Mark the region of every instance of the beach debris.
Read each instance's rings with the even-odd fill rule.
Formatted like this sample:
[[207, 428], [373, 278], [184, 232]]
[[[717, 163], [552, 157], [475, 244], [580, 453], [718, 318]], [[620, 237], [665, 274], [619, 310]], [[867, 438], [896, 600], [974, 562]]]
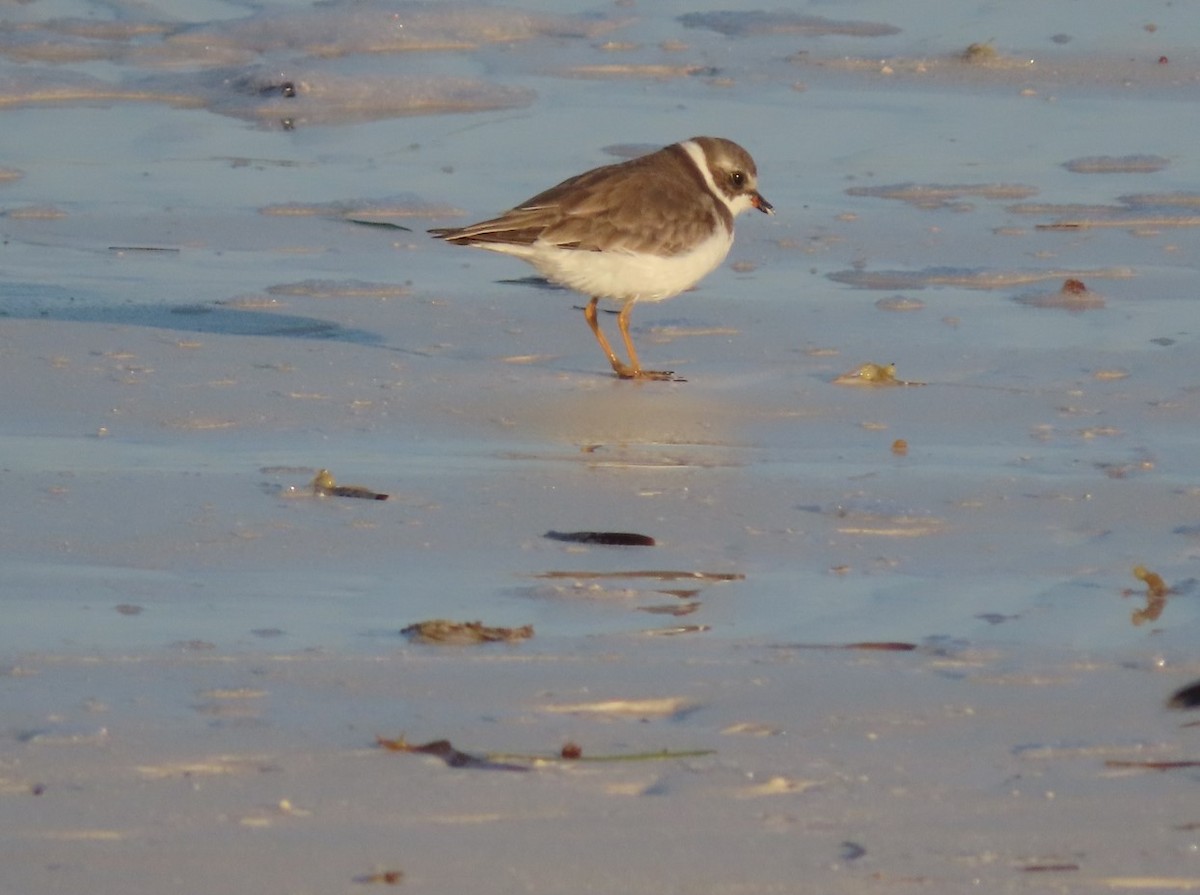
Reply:
[[[558, 760], [572, 762], [607, 763], [655, 761], [702, 757], [714, 754], [716, 750], [705, 749], [672, 750], [666, 749], [632, 753], [616, 753], [600, 755], [583, 755], [582, 748], [577, 743], [569, 742], [562, 747], [557, 757]], [[548, 764], [554, 761], [555, 757], [536, 754], [521, 755], [517, 754], [506, 754], [492, 757], [516, 761], [527, 761], [533, 764]]]
[[843, 841], [839, 848], [839, 859], [844, 862], [849, 863], [858, 860], [867, 854], [866, 847], [858, 843], [851, 841]]
[[143, 252], [152, 253], [156, 252], [165, 253], [177, 253], [181, 251], [179, 247], [161, 246], [139, 245], [113, 245], [108, 247], [109, 251], [119, 254], [123, 254], [135, 252]]
[[1200, 760], [1129, 760], [1109, 759], [1104, 762], [1105, 768], [1118, 769], [1134, 769], [1162, 771], [1193, 768], [1200, 767]]
[[500, 753], [473, 755], [457, 749], [447, 740], [437, 740], [419, 745], [409, 743], [403, 736], [393, 739], [376, 736], [377, 745], [388, 751], [432, 755], [445, 761], [448, 766], [489, 770], [502, 770], [526, 772], [538, 765], [550, 764], [559, 761], [604, 763], [665, 760], [703, 757], [716, 753], [713, 749], [656, 750], [633, 753], [617, 753], [584, 757], [581, 745], [569, 741], [555, 753]]
[[560, 756], [565, 760], [577, 760], [582, 758], [582, 748], [579, 744], [569, 741], [562, 746], [560, 752]]
[[552, 530], [545, 533], [544, 537], [548, 539], [570, 543], [593, 544], [608, 546], [656, 546], [655, 538], [638, 533], [589, 531], [561, 532]]
[[889, 641], [865, 641], [861, 642], [839, 643], [799, 643], [773, 644], [771, 648], [830, 650], [898, 651], [913, 651], [919, 648], [917, 644], [909, 642]]
[[376, 740], [378, 745], [388, 751], [424, 754], [441, 758], [449, 767], [525, 772], [530, 769], [525, 766], [493, 760], [487, 757], [475, 756], [458, 750], [447, 740], [437, 740], [422, 744], [410, 744], [402, 737], [391, 739], [377, 736]]
[[1167, 701], [1167, 707], [1176, 710], [1185, 710], [1195, 708], [1200, 705], [1200, 679], [1177, 690]]
[[993, 64], [999, 59], [1000, 55], [990, 41], [971, 43], [960, 55], [961, 60], [967, 63], [975, 65], [984, 65]]
[[511, 643], [531, 638], [534, 632], [531, 624], [516, 628], [484, 626], [480, 621], [459, 622], [442, 619], [434, 619], [413, 624], [403, 629], [400, 633], [417, 643], [449, 645], [469, 645], [482, 643], [501, 642]]
[[[1172, 592], [1159, 575], [1147, 569], [1139, 564], [1132, 571], [1133, 576], [1146, 585], [1145, 597], [1147, 602], [1145, 607], [1135, 610], [1131, 616], [1132, 625], [1139, 626], [1148, 621], [1156, 621], [1161, 615], [1165, 607], [1168, 597]], [[1134, 590], [1125, 590], [1122, 596], [1131, 596], [1136, 594]]]
[[1076, 277], [1067, 277], [1057, 292], [1038, 292], [1028, 293], [1015, 297], [1015, 301], [1028, 306], [1041, 308], [1066, 310], [1072, 312], [1079, 312], [1105, 308], [1104, 298], [1088, 289], [1083, 280]]
[[326, 469], [320, 469], [317, 474], [310, 483], [310, 487], [314, 495], [319, 497], [332, 496], [383, 501], [389, 498], [389, 494], [376, 492], [363, 486], [355, 485], [338, 485], [332, 473]]
[[347, 218], [347, 222], [356, 225], [386, 229], [391, 229], [412, 232], [412, 228], [408, 227], [389, 221]]
[[372, 884], [393, 885], [399, 885], [403, 880], [404, 875], [403, 871], [396, 869], [389, 869], [387, 870], [381, 870], [355, 877], [352, 881], [358, 884], [368, 885]]
[[895, 364], [884, 365], [873, 363], [864, 363], [857, 368], [841, 375], [832, 381], [835, 385], [856, 386], [921, 386], [927, 383], [901, 380], [896, 378], [896, 369]]
[[1171, 593], [1170, 589], [1159, 575], [1145, 568], [1144, 566], [1138, 565], [1132, 571], [1133, 576], [1147, 585], [1147, 595], [1153, 597], [1163, 597]]
[[847, 385], [898, 385], [895, 375], [896, 369], [894, 364], [883, 365], [872, 363], [865, 363], [852, 371], [842, 374], [834, 380], [834, 384]]
[[1005, 614], [992, 612], [976, 613], [974, 618], [981, 620], [991, 625], [996, 625], [1001, 624], [1021, 618], [1020, 614]]

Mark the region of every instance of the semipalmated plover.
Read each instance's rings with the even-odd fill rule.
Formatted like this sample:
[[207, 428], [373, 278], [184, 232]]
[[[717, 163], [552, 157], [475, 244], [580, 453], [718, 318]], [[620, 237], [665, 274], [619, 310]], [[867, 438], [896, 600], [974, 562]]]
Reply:
[[[520, 257], [547, 279], [590, 296], [584, 317], [619, 378], [671, 379], [671, 372], [642, 369], [629, 332], [629, 315], [636, 301], [664, 301], [692, 287], [725, 259], [733, 243], [735, 216], [751, 208], [773, 214], [773, 206], [758, 192], [756, 165], [744, 148], [724, 138], [696, 137], [631, 160], [597, 168], [571, 178], [535, 196], [498, 217], [463, 227], [430, 230], [434, 236], [458, 245], [473, 246]], [[619, 303], [618, 325], [630, 360], [628, 365], [618, 358], [597, 323], [597, 304], [601, 298]]]

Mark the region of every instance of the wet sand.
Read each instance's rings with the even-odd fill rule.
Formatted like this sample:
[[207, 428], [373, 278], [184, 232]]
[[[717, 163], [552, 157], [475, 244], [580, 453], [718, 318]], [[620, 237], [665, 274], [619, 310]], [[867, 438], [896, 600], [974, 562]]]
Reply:
[[[17, 4], [0, 36], [0, 235], [0, 433], [4, 462], [0, 848], [12, 891], [430, 891], [1095, 891], [1196, 889], [1195, 728], [1164, 700], [1198, 674], [1195, 300], [1198, 176], [1188, 99], [1200, 74], [1194, 22], [1172, 7], [1141, 20], [1116, 3], [1080, 22], [1022, 4], [955, 18], [926, 5], [831, 16], [631, 6], [525, 9], [432, 6], [251, 8], [216, 4], [208, 11], [80, 4], [56, 10]], [[674, 369], [686, 382], [617, 382], [569, 293], [535, 282], [521, 263], [436, 243], [423, 230], [486, 217], [577, 171], [702, 132], [735, 138], [753, 152], [776, 218], [743, 217], [729, 262], [684, 297], [634, 310], [634, 337], [647, 364]], [[432, 618], [534, 631], [516, 642], [448, 646], [415, 642], [400, 631]], [[445, 739], [472, 760], [386, 750], [376, 738], [419, 745]], [[313, 492], [320, 469], [385, 500]], [[654, 546], [616, 546], [549, 532], [635, 534]]]

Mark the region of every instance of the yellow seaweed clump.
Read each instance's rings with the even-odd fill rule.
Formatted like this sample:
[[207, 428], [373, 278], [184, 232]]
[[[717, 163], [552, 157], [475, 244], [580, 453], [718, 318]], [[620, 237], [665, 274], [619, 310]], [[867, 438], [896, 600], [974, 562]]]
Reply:
[[320, 469], [310, 484], [313, 494], [319, 497], [332, 496], [373, 500], [387, 500], [389, 495], [358, 485], [338, 485], [332, 473], [326, 469]]
[[1161, 615], [1165, 607], [1168, 595], [1172, 592], [1158, 573], [1151, 572], [1143, 566], [1139, 565], [1132, 570], [1133, 576], [1146, 585], [1146, 606], [1133, 612], [1131, 618], [1133, 625], [1138, 626], [1148, 621], [1156, 621]]
[[883, 365], [874, 363], [864, 363], [855, 369], [839, 376], [833, 381], [835, 385], [884, 387], [893, 386], [920, 386], [926, 383], [901, 380], [896, 377], [896, 364]]
[[495, 642], [514, 642], [531, 638], [534, 634], [532, 624], [514, 628], [485, 626], [480, 621], [466, 622], [458, 622], [442, 619], [435, 619], [413, 624], [403, 629], [401, 633], [415, 642], [430, 644], [466, 645]]

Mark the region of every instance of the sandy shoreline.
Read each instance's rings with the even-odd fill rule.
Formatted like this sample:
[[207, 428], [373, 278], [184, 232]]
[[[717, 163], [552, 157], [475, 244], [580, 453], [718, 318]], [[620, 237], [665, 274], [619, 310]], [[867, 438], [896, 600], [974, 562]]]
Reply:
[[[0, 694], [0, 888], [4, 893], [405, 892], [1074, 892], [1199, 890], [1196, 727], [1164, 700], [1200, 672], [1197, 657], [1196, 223], [1195, 20], [1184, 6], [1002, 4], [974, 10], [864, 3], [842, 20], [796, 11], [716, 11], [675, 4], [485, 6], [429, 4], [105, 5], [10, 3], [0, 35], [0, 488]], [[633, 315], [639, 351], [688, 382], [627, 384], [611, 377], [571, 295], [531, 281], [522, 264], [438, 245], [424, 229], [483, 218], [577, 171], [703, 132], [734, 138], [754, 154], [775, 218], [741, 221], [730, 261], [690, 293]], [[529, 640], [473, 647], [421, 646], [401, 629], [441, 618], [533, 630]], [[316, 496], [307, 485], [322, 468], [387, 500]], [[548, 532], [625, 532], [631, 546], [546, 537]], [[453, 744], [419, 753], [382, 749], [376, 738]]]
[[[1191, 855], [1196, 821], [1188, 770], [1156, 771], [1137, 764], [1195, 757], [1191, 736], [1157, 699], [1179, 676], [1080, 656], [972, 648], [894, 653], [824, 650], [678, 639], [611, 637], [477, 650], [409, 647], [358, 658], [329, 652], [236, 654], [180, 649], [106, 658], [39, 655], [10, 668], [4, 679], [14, 743], [3, 775], [6, 883], [14, 891], [53, 891], [85, 886], [95, 892], [243, 890], [250, 884], [288, 892], [352, 891], [371, 875], [400, 869], [406, 892], [477, 888], [487, 891], [887, 891], [899, 886], [950, 892], [968, 885], [998, 891], [1186, 889], [1200, 885]], [[373, 739], [402, 734], [414, 743], [443, 738], [471, 754], [500, 753], [531, 768], [526, 772], [450, 767], [436, 757], [386, 752]], [[668, 750], [713, 750], [699, 757], [621, 762], [551, 760], [568, 740], [580, 744], [585, 758]]]

